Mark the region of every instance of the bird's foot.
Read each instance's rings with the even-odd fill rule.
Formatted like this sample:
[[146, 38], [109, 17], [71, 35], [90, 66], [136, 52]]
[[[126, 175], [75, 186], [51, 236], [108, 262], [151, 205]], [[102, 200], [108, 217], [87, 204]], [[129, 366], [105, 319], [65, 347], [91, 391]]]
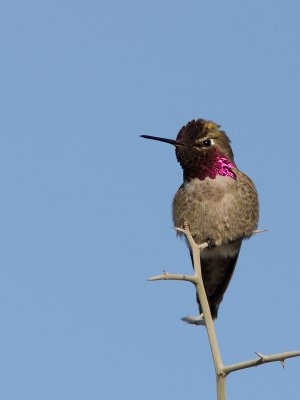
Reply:
[[212, 250], [213, 249], [216, 247], [216, 244], [214, 240], [209, 238], [208, 237], [206, 241], [208, 245], [208, 249]]
[[190, 231], [190, 227], [188, 222], [185, 218], [183, 224], [183, 229], [188, 232]]
[[189, 324], [197, 325], [201, 325], [204, 326], [205, 324], [204, 316], [202, 312], [200, 315], [194, 316], [188, 316], [181, 318], [181, 320]]

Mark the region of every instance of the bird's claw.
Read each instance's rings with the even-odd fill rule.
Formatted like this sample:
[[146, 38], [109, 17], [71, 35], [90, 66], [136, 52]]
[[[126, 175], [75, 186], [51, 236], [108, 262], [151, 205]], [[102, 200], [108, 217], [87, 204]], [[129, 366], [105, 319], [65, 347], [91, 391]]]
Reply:
[[208, 245], [208, 249], [212, 250], [213, 249], [216, 247], [216, 244], [214, 240], [209, 238], [208, 237], [206, 241]]
[[187, 221], [188, 220], [184, 220], [183, 225], [183, 229], [188, 232], [190, 230], [189, 225]]

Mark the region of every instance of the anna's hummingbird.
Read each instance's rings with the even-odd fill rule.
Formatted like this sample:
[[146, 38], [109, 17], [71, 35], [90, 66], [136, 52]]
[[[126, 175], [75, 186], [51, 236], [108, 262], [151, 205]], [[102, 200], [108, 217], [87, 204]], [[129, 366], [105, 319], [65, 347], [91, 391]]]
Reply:
[[[220, 130], [220, 126], [211, 121], [197, 119], [189, 122], [179, 131], [176, 140], [144, 135], [142, 137], [175, 145], [177, 159], [183, 170], [183, 183], [175, 195], [173, 202], [173, 219], [175, 227], [183, 227], [187, 222], [193, 238], [197, 244], [208, 242], [209, 247], [201, 251], [201, 265], [204, 284], [213, 319], [217, 318], [218, 309], [233, 273], [241, 246], [242, 240], [250, 237], [257, 227], [259, 210], [257, 192], [251, 179], [237, 168], [228, 137], [224, 131]], [[200, 303], [197, 297], [200, 315], [196, 317], [184, 317], [184, 321], [195, 324], [203, 324], [203, 317]]]

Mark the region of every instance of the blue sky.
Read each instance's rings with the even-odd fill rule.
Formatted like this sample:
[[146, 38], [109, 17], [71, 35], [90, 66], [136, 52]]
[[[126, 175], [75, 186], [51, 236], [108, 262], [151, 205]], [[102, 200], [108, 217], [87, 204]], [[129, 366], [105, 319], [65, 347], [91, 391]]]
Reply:
[[[139, 139], [140, 133], [174, 138], [181, 127], [190, 119], [202, 117], [220, 123], [231, 139], [237, 165], [255, 181], [260, 197], [260, 228], [270, 230], [244, 243], [235, 274], [221, 306], [216, 326], [224, 363], [231, 363], [253, 358], [254, 350], [267, 354], [300, 348], [299, 245], [299, 108], [300, 90], [299, 1], [151, 1], [16, 1], [0, 3], [1, 90], [0, 147], [1, 217], [0, 288], [0, 397], [6, 400], [154, 399], [215, 398], [214, 373], [205, 330], [183, 324], [179, 318], [197, 311], [193, 286], [180, 282], [147, 282], [146, 278], [164, 270], [189, 273], [191, 269], [188, 251], [172, 230], [171, 201], [182, 180], [182, 174], [171, 146]], [[299, 358], [286, 361], [286, 370], [274, 364], [235, 373], [228, 380], [228, 399], [293, 399], [298, 396]]]

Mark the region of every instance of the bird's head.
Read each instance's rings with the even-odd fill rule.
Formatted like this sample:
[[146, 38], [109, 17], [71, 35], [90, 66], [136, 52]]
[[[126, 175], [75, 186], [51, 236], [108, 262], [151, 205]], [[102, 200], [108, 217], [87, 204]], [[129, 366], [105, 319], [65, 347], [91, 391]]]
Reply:
[[181, 128], [175, 140], [152, 136], [142, 135], [145, 138], [164, 142], [175, 145], [176, 151], [176, 156], [178, 161], [184, 170], [185, 176], [191, 178], [196, 177], [203, 179], [207, 176], [213, 177], [217, 176], [213, 169], [219, 168], [223, 161], [228, 164], [231, 169], [235, 167], [233, 153], [230, 144], [230, 140], [224, 131], [220, 130], [220, 126], [211, 121], [201, 119], [197, 119], [189, 122]]

